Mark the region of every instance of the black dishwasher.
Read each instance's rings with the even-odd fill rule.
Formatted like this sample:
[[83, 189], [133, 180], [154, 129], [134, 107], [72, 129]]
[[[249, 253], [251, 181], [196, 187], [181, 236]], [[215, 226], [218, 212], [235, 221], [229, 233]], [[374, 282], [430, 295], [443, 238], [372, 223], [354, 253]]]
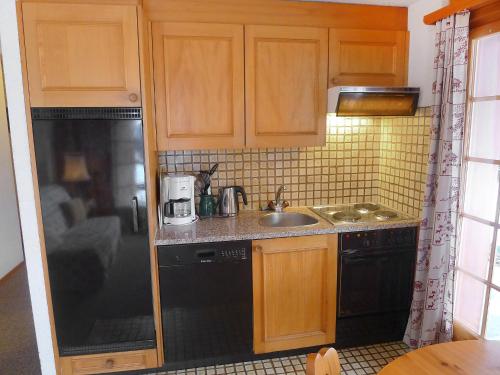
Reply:
[[217, 364], [247, 360], [251, 358], [253, 346], [252, 335], [252, 290], [251, 241], [231, 241], [214, 243], [162, 246], [158, 247], [158, 253], [165, 362], [165, 368], [176, 369]]

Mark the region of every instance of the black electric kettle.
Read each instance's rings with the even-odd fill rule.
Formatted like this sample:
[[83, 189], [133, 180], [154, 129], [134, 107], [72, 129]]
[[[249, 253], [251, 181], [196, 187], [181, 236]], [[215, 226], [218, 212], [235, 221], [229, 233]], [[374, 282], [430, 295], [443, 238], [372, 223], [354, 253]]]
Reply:
[[243, 200], [244, 205], [248, 205], [247, 196], [243, 187], [239, 186], [231, 186], [229, 187], [223, 187], [219, 188], [219, 195], [218, 200], [219, 214], [222, 216], [235, 216], [238, 214], [239, 210], [238, 193], [241, 193]]

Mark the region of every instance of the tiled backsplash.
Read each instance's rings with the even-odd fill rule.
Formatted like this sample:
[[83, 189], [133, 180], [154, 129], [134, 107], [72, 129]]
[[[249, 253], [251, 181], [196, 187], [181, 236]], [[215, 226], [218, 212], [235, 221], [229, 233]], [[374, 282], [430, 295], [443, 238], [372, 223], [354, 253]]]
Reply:
[[261, 204], [274, 198], [277, 188], [283, 183], [287, 187], [283, 197], [295, 206], [319, 204], [327, 202], [336, 203], [362, 201], [372, 201], [377, 199], [380, 132], [381, 118], [341, 118], [329, 117], [327, 137], [327, 144], [323, 147], [316, 147], [281, 149], [264, 149], [168, 152], [160, 155], [160, 165], [166, 165], [168, 172], [196, 172], [201, 169], [206, 170], [216, 162], [221, 163], [212, 181], [213, 186], [243, 185], [248, 195], [249, 208], [258, 209]]
[[[425, 130], [427, 122], [425, 109], [420, 109], [415, 117], [399, 118], [365, 117], [343, 118], [329, 115], [328, 121], [327, 142], [324, 147], [293, 148], [287, 149], [262, 149], [195, 151], [175, 151], [158, 154], [160, 165], [165, 166], [168, 172], [196, 173], [201, 170], [207, 170], [216, 162], [220, 164], [212, 180], [214, 194], [219, 186], [243, 185], [247, 193], [249, 202], [248, 208], [256, 209], [269, 200], [274, 198], [277, 188], [283, 183], [287, 188], [283, 197], [293, 206], [342, 203], [367, 201], [383, 203], [411, 214], [418, 214], [417, 201], [420, 195], [408, 190], [421, 176], [414, 176], [412, 163], [422, 163], [422, 158], [427, 151], [424, 143], [428, 143]], [[408, 155], [400, 155], [406, 149], [410, 151]], [[415, 149], [408, 142], [415, 142]], [[420, 187], [414, 186], [420, 193]], [[411, 131], [411, 135], [404, 132]]]
[[379, 188], [379, 203], [389, 206], [414, 216], [420, 216], [423, 201], [428, 159], [429, 143], [429, 134], [431, 119], [431, 107], [419, 109], [417, 116], [400, 118], [383, 118], [381, 125], [380, 161]]

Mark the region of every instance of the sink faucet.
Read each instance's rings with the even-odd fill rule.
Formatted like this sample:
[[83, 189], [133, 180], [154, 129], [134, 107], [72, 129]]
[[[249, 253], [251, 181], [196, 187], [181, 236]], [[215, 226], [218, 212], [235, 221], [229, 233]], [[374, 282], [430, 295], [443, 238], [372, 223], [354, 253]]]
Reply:
[[275, 200], [276, 201], [269, 201], [268, 204], [268, 208], [276, 212], [283, 212], [284, 209], [289, 206], [288, 202], [283, 200], [282, 197], [283, 191], [286, 190], [285, 185], [280, 185], [276, 193]]

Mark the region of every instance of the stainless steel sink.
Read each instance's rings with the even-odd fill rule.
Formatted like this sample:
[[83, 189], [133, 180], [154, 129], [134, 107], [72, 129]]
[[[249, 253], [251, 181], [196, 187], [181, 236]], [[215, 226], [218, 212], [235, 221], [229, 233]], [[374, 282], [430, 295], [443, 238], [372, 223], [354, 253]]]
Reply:
[[289, 212], [281, 213], [274, 212], [276, 213], [265, 214], [259, 221], [259, 224], [263, 226], [272, 227], [292, 227], [307, 226], [317, 224], [318, 220], [315, 218], [306, 214]]

